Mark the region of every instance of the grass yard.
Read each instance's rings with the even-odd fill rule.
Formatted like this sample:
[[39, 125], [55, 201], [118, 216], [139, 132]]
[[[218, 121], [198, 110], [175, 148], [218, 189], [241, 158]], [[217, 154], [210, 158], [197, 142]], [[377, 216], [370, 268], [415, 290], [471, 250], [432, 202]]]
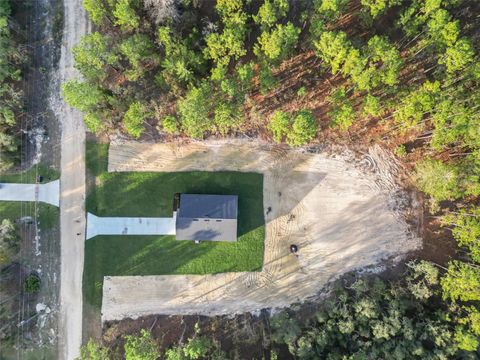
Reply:
[[[38, 166], [34, 166], [23, 172], [15, 172], [0, 174], [0, 183], [35, 183], [36, 181], [37, 175], [43, 175], [43, 183], [49, 182], [59, 178], [59, 174], [57, 171], [40, 164]], [[35, 206], [34, 202], [18, 202], [0, 201], [0, 220], [6, 218], [13, 220], [27, 216], [35, 217]], [[43, 230], [51, 228], [57, 224], [59, 219], [59, 209], [56, 207], [49, 204], [39, 203], [38, 206], [38, 226]]]
[[204, 274], [237, 271], [259, 271], [263, 263], [264, 221], [263, 208], [263, 175], [255, 173], [225, 172], [188, 172], [166, 173], [140, 172], [110, 173], [106, 172], [108, 146], [87, 142], [87, 168], [90, 174], [97, 176], [97, 180], [87, 199], [87, 210], [99, 216], [133, 216], [156, 217], [172, 216], [173, 193], [237, 194], [239, 198], [239, 220], [238, 227], [239, 237], [237, 243], [219, 242], [206, 242], [196, 245], [191, 241], [176, 241], [174, 236], [99, 236], [86, 241], [85, 254], [84, 287], [86, 300], [93, 305], [101, 306], [103, 276], [110, 275]]

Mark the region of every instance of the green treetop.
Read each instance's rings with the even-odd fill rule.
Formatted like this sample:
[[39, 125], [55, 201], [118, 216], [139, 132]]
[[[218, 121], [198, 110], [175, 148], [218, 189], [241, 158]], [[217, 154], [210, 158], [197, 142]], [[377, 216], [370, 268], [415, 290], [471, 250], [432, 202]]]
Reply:
[[80, 43], [73, 48], [72, 51], [75, 62], [75, 66], [82, 74], [86, 78], [93, 81], [101, 81], [105, 79], [107, 75], [107, 66], [116, 66], [118, 63], [118, 57], [115, 53], [111, 51], [112, 47], [107, 37], [98, 32], [94, 32], [81, 38]]
[[177, 113], [179, 114], [181, 126], [183, 130], [189, 137], [198, 138], [202, 138], [205, 131], [213, 129], [212, 128], [213, 123], [210, 117], [210, 113], [212, 109], [212, 89], [210, 85], [205, 83], [198, 87], [194, 87], [189, 90], [184, 98], [179, 101], [177, 105]]
[[472, 207], [467, 209], [461, 209], [457, 212], [448, 214], [442, 217], [442, 223], [446, 226], [450, 227], [453, 226], [452, 233], [459, 246], [466, 247], [469, 251], [469, 255], [474, 262], [480, 263], [480, 207]]
[[117, 0], [113, 13], [116, 20], [115, 24], [119, 26], [122, 30], [127, 32], [132, 31], [138, 28], [141, 21], [140, 17], [136, 14], [136, 9], [138, 5], [138, 0]]
[[282, 111], [276, 110], [269, 119], [269, 123], [268, 127], [273, 135], [273, 139], [278, 143], [282, 142], [288, 133], [290, 128], [290, 115]]
[[340, 128], [340, 130], [345, 131], [349, 128], [355, 119], [355, 111], [350, 101], [347, 96], [344, 88], [341, 88], [334, 91], [328, 99], [331, 104], [331, 109], [328, 114], [331, 119], [331, 126]]
[[130, 104], [130, 105], [123, 118], [123, 123], [128, 134], [136, 138], [140, 137], [144, 130], [145, 130], [144, 125], [144, 121], [148, 114], [148, 112], [144, 105], [137, 101]]
[[160, 352], [149, 331], [142, 329], [139, 336], [132, 335], [128, 335], [124, 337], [126, 341], [124, 346], [125, 352], [125, 360], [157, 360], [160, 356]]
[[158, 30], [158, 41], [164, 50], [165, 54], [162, 64], [163, 70], [162, 75], [165, 80], [174, 90], [180, 86], [185, 86], [192, 85], [195, 79], [197, 74], [202, 74], [204, 70], [204, 59], [201, 53], [194, 50], [194, 44], [198, 37], [198, 33], [195, 28], [187, 37], [181, 39], [169, 26], [161, 26]]
[[66, 103], [75, 108], [83, 112], [88, 112], [97, 109], [105, 104], [107, 97], [103, 90], [96, 86], [91, 84], [74, 80], [70, 80], [62, 85], [62, 95]]
[[287, 143], [291, 146], [300, 146], [305, 145], [314, 139], [316, 135], [318, 125], [314, 116], [312, 112], [307, 110], [300, 110], [295, 116], [292, 123], [291, 130], [287, 135]]
[[314, 42], [314, 45], [317, 51], [317, 54], [329, 67], [330, 65], [333, 75], [339, 71], [346, 60], [348, 53], [352, 46], [345, 32], [340, 32], [324, 31], [321, 35], [318, 41]]
[[277, 24], [275, 28], [270, 31], [264, 31], [258, 39], [258, 44], [254, 50], [257, 56], [265, 56], [270, 61], [280, 61], [286, 58], [291, 52], [297, 42], [300, 33], [300, 29], [295, 27], [292, 23], [289, 22], [285, 25]]
[[281, 18], [285, 17], [289, 9], [289, 5], [288, 0], [265, 0], [263, 4], [260, 7], [257, 14], [253, 16], [254, 21], [262, 27], [269, 28], [276, 24]]
[[390, 8], [394, 6], [402, 4], [402, 0], [361, 0], [361, 4], [367, 9], [372, 17], [373, 18], [375, 18], [382, 14], [383, 14]]
[[88, 13], [89, 17], [95, 25], [101, 25], [106, 17], [108, 13], [103, 1], [99, 0], [83, 0], [83, 6]]
[[441, 88], [440, 81], [432, 82], [426, 81], [417, 89], [411, 92], [405, 96], [395, 114], [395, 120], [408, 128], [417, 125], [426, 113], [430, 113], [434, 110], [440, 94]]
[[137, 33], [127, 38], [119, 44], [119, 52], [127, 59], [132, 68], [126, 71], [126, 76], [128, 80], [135, 81], [139, 79], [144, 75], [145, 69], [145, 65], [153, 65], [158, 63], [159, 59], [155, 49], [154, 45], [147, 35]]

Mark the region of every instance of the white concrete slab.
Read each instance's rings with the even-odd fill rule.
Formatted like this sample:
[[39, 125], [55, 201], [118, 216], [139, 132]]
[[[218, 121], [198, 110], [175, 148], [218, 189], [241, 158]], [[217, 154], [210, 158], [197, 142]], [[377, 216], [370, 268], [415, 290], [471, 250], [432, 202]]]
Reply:
[[90, 239], [98, 235], [175, 235], [175, 217], [165, 218], [128, 217], [99, 217], [89, 213], [87, 215], [87, 233], [86, 240]]
[[59, 207], [59, 179], [51, 182], [43, 184], [31, 184], [9, 183], [0, 183], [0, 201], [38, 201], [50, 204]]

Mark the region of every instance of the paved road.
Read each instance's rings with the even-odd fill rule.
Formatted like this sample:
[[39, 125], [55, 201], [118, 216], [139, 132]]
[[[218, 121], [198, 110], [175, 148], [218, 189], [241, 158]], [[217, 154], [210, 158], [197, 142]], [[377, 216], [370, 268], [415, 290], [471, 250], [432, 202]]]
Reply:
[[59, 207], [59, 179], [51, 182], [43, 184], [31, 184], [9, 183], [0, 183], [0, 201], [37, 201], [47, 203]]
[[[60, 293], [59, 341], [59, 360], [71, 360], [78, 357], [82, 339], [82, 279], [84, 255], [85, 225], [84, 201], [85, 197], [85, 130], [81, 114], [64, 104], [59, 93], [52, 100], [54, 109], [61, 124], [62, 133], [61, 142], [61, 182], [60, 191], [61, 262]], [[89, 24], [82, 6], [82, 0], [64, 0], [64, 33], [58, 72], [60, 82], [79, 77], [73, 66], [73, 61], [71, 50], [79, 41], [81, 37], [89, 31]]]
[[88, 212], [87, 217], [87, 240], [98, 235], [175, 235], [175, 217], [165, 218], [153, 218], [131, 217], [98, 217]]

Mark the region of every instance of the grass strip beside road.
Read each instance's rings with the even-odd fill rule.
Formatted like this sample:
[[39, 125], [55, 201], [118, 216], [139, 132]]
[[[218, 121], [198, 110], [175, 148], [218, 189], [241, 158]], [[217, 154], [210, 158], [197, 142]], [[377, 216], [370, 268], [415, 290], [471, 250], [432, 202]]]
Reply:
[[[42, 164], [40, 164], [22, 172], [8, 172], [0, 175], [0, 183], [35, 183], [39, 174], [43, 178], [41, 183], [44, 183], [55, 180], [59, 178], [59, 172]], [[24, 202], [0, 201], [0, 221], [3, 219], [9, 219], [14, 221], [23, 217], [35, 217], [35, 206], [34, 202]], [[40, 229], [45, 230], [53, 227], [59, 222], [59, 209], [53, 205], [42, 203], [38, 203], [38, 225]]]

